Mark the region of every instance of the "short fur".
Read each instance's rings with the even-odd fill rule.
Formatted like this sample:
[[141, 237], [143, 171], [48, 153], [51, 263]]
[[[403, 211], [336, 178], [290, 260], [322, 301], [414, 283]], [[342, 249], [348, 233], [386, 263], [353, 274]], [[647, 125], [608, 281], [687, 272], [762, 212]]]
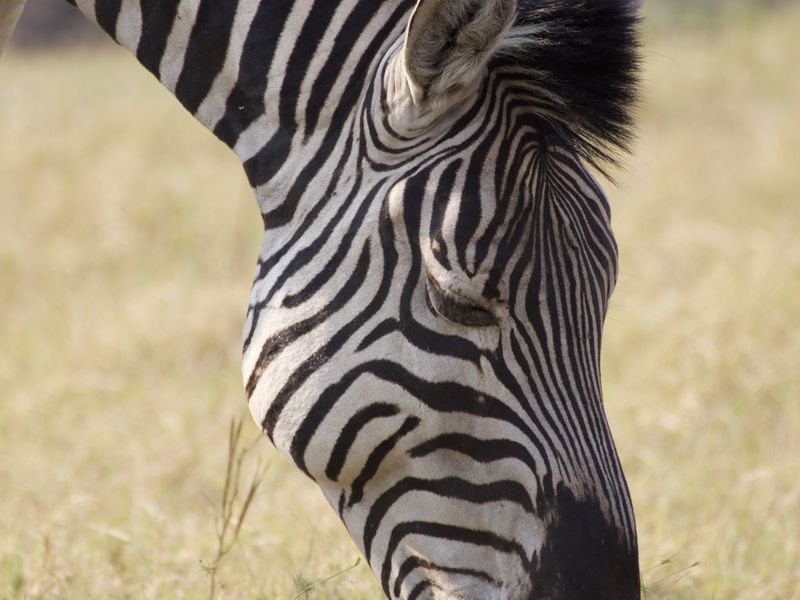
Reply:
[[[638, 23], [638, 0], [520, 0], [516, 22], [499, 47], [495, 57], [499, 67], [527, 73], [529, 83], [522, 86], [556, 130], [586, 161], [603, 171], [605, 166], [617, 164], [621, 152], [627, 152], [633, 137], [633, 112], [637, 99], [639, 60]], [[514, 85], [518, 84], [520, 78], [514, 77]]]

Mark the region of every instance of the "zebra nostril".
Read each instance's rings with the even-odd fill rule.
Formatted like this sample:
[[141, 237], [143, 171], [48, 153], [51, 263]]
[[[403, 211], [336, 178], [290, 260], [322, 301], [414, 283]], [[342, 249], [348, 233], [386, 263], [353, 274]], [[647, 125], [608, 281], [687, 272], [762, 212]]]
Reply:
[[469, 327], [488, 327], [498, 325], [498, 318], [487, 309], [476, 304], [467, 298], [446, 290], [439, 285], [432, 277], [428, 276], [426, 280], [426, 290], [428, 303], [434, 312], [452, 322]]

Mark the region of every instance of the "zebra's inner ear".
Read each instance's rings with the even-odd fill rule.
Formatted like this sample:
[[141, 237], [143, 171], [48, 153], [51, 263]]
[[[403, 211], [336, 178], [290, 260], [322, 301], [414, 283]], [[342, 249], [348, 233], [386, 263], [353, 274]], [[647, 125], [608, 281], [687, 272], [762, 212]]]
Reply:
[[419, 0], [408, 24], [403, 57], [406, 77], [414, 103], [418, 106], [439, 102], [464, 93], [476, 84], [493, 52], [515, 19], [517, 8], [517, 0]]

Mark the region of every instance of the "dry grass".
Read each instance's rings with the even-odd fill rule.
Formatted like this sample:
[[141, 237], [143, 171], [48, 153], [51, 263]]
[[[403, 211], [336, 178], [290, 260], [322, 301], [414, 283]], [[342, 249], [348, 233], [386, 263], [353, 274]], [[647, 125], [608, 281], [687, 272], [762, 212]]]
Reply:
[[[197, 598], [208, 594], [207, 564], [215, 557], [217, 502], [225, 479], [228, 421], [246, 414], [238, 366], [240, 330], [260, 234], [258, 216], [237, 162], [128, 58], [116, 53], [5, 57], [0, 73], [0, 416], [0, 598]], [[642, 565], [650, 598], [800, 599], [800, 175], [799, 9], [791, 8], [775, 17], [720, 27], [714, 33], [650, 34], [647, 53], [647, 93], [637, 154], [614, 197], [616, 231], [622, 251], [622, 273], [607, 325], [604, 370], [608, 411], [630, 482], [639, 520]], [[289, 600], [310, 586], [354, 565], [358, 553], [317, 489], [263, 443], [257, 451], [262, 462], [271, 461], [237, 543], [215, 573], [224, 597]], [[364, 563], [307, 592], [306, 598], [364, 600], [380, 596]], [[248, 420], [243, 439], [257, 435]]]
[[800, 78], [796, 77], [800, 51], [794, 40], [800, 28], [800, 10], [796, 7], [764, 19], [720, 27], [711, 37], [699, 32], [655, 38], [647, 51], [647, 98], [642, 113], [642, 134], [632, 172], [615, 198], [615, 227], [622, 253], [622, 272], [606, 331], [604, 370], [608, 410], [628, 474], [638, 515], [643, 568], [647, 569], [674, 555], [674, 562], [645, 574], [651, 582], [698, 561], [701, 565], [651, 588], [655, 598], [800, 599], [800, 237], [800, 168]]

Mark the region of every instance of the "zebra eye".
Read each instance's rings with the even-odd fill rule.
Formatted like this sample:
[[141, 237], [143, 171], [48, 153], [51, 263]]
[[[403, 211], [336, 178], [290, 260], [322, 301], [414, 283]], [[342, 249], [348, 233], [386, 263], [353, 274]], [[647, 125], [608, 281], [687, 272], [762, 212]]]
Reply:
[[446, 319], [458, 324], [471, 327], [488, 327], [497, 325], [497, 318], [488, 310], [475, 304], [464, 297], [455, 294], [444, 289], [434, 280], [429, 276], [426, 281], [427, 298], [430, 306], [434, 311]]

